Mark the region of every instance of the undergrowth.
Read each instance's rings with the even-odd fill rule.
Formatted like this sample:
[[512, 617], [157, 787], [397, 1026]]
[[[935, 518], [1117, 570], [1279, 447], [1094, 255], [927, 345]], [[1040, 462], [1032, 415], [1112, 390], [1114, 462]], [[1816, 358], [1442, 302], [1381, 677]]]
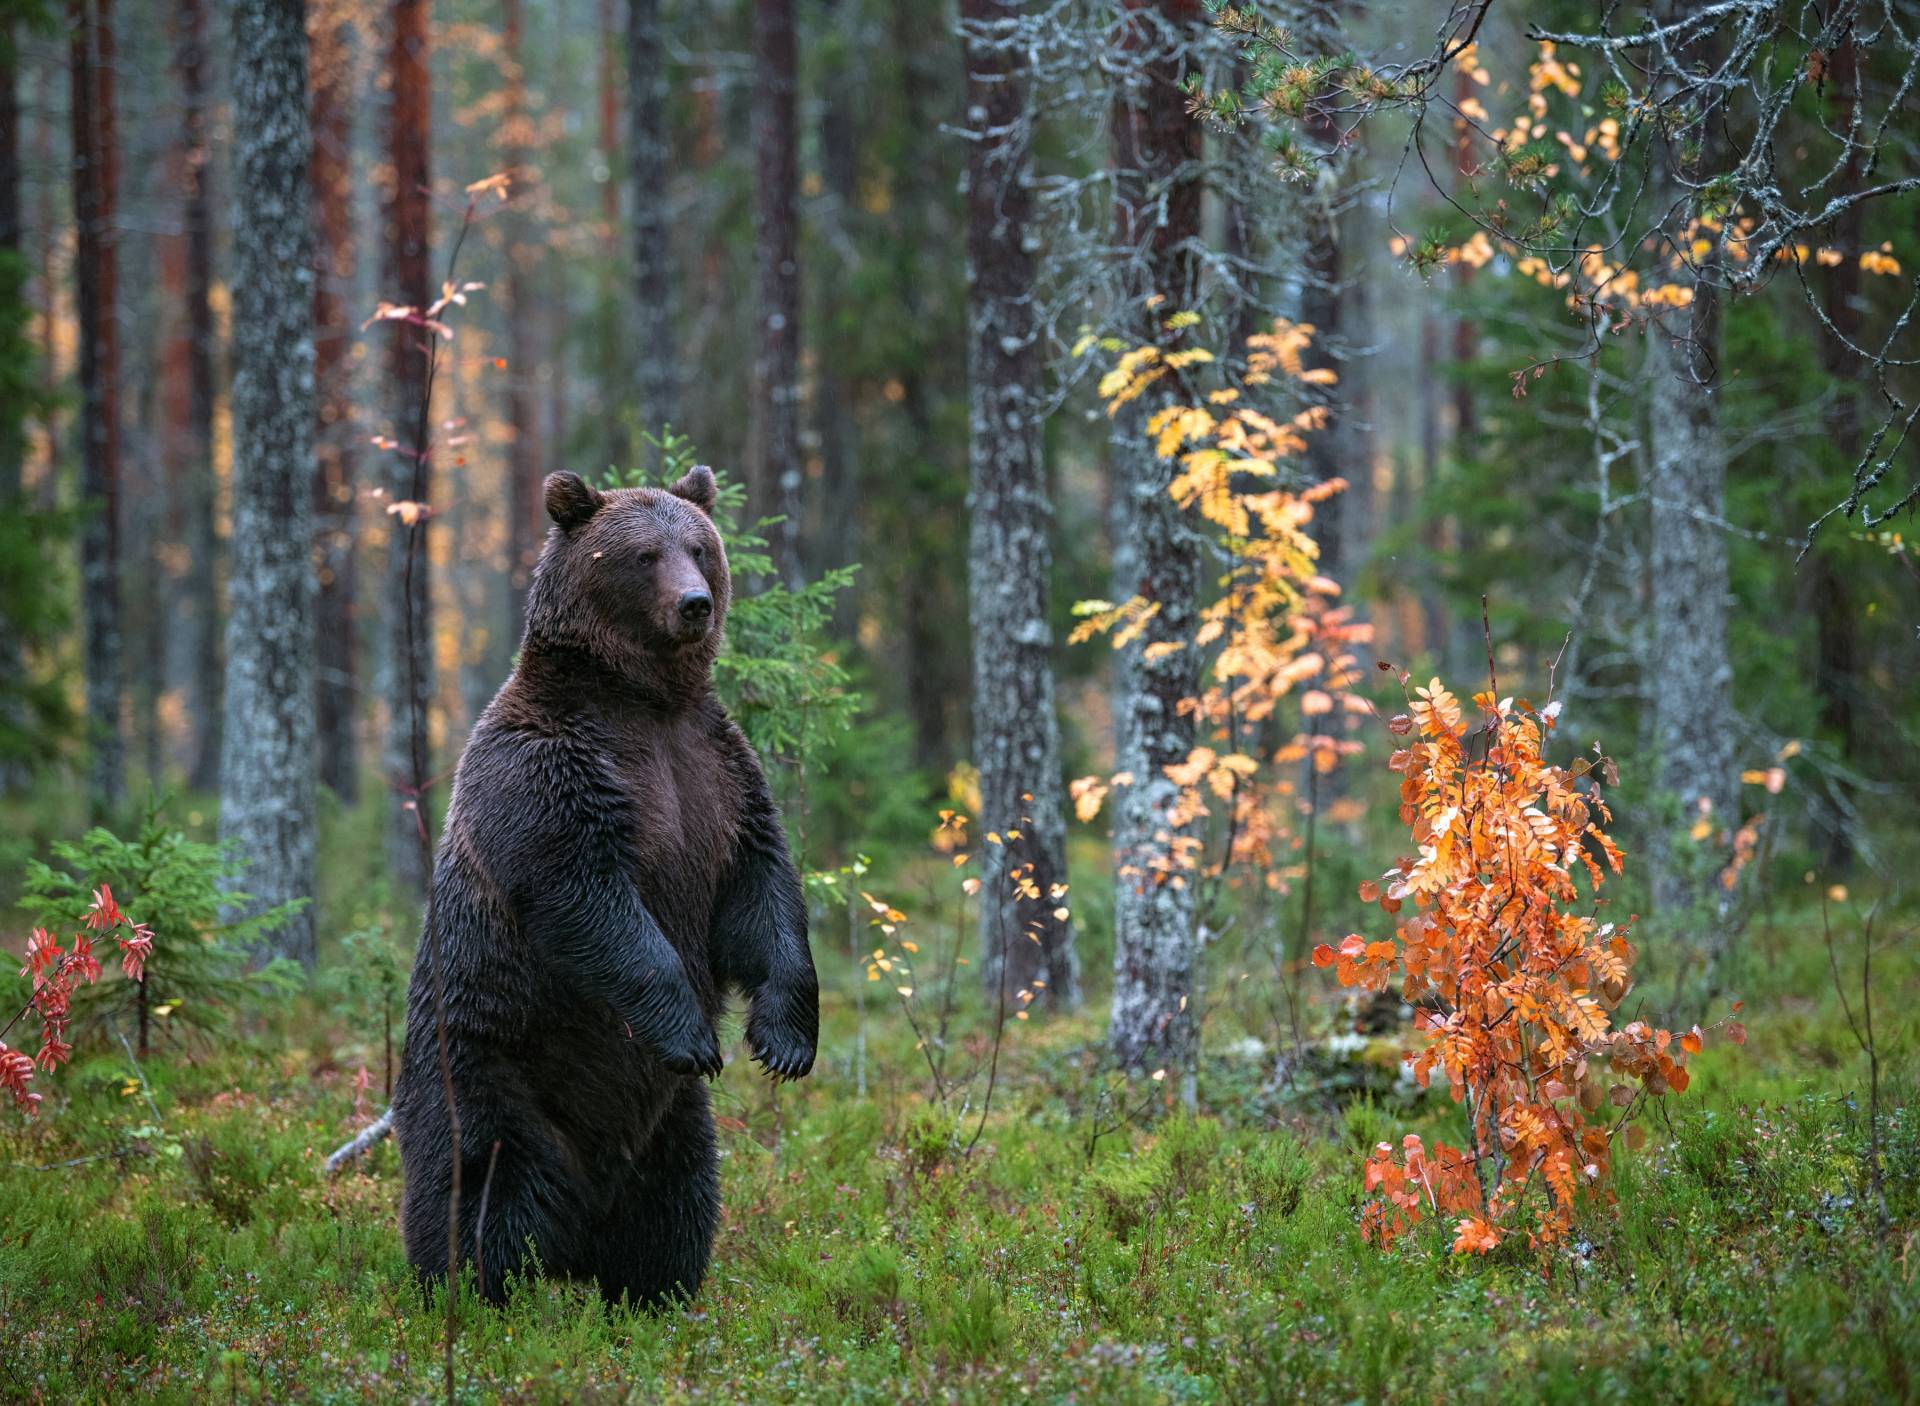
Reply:
[[[1920, 1217], [1920, 1133], [1911, 1117], [1914, 957], [1897, 951], [1875, 966], [1893, 1068], [1883, 1088], [1882, 1152], [1892, 1229], [1882, 1236], [1860, 1197], [1867, 1131], [1863, 1066], [1806, 956], [1755, 951], [1746, 1048], [1710, 1048], [1696, 1060], [1694, 1090], [1649, 1118], [1646, 1143], [1618, 1159], [1618, 1212], [1591, 1209], [1551, 1253], [1509, 1242], [1483, 1258], [1451, 1255], [1444, 1226], [1418, 1226], [1386, 1254], [1361, 1241], [1354, 1161], [1387, 1127], [1458, 1136], [1458, 1110], [1395, 1076], [1396, 1033], [1282, 1072], [1229, 1005], [1209, 1024], [1199, 1116], [1172, 1115], [1144, 1079], [1125, 1091], [1098, 1068], [1099, 1012], [1021, 1026], [1003, 1057], [1002, 1089], [979, 1144], [962, 1153], [978, 1108], [942, 1113], [925, 1098], [911, 1036], [896, 1018], [868, 1013], [869, 1097], [853, 1093], [853, 989], [829, 959], [822, 1062], [810, 1080], [774, 1091], [735, 1051], [716, 1086], [726, 1211], [710, 1277], [694, 1305], [658, 1317], [607, 1309], [587, 1289], [522, 1282], [503, 1311], [463, 1304], [457, 1366], [462, 1399], [491, 1402], [1035, 1400], [1129, 1402], [1537, 1400], [1901, 1401], [1920, 1392], [1920, 1297], [1912, 1248]], [[313, 1006], [222, 1047], [198, 1046], [146, 1066], [154, 1106], [130, 1089], [125, 1055], [106, 1045], [81, 1054], [35, 1121], [8, 1120], [0, 1137], [0, 1400], [428, 1401], [439, 1393], [439, 1309], [416, 1291], [394, 1227], [401, 1173], [390, 1144], [332, 1183], [319, 1165], [352, 1120], [359, 1033]], [[1807, 955], [1818, 941], [1804, 914], [1771, 932], [1784, 951]], [[1320, 1029], [1339, 1019], [1330, 992], [1316, 992]]]

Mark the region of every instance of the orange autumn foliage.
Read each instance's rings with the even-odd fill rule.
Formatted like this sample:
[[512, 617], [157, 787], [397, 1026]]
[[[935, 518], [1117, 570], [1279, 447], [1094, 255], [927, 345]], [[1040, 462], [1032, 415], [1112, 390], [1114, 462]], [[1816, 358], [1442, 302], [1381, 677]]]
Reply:
[[[1370, 941], [1357, 933], [1312, 955], [1345, 986], [1379, 992], [1397, 977], [1427, 1044], [1413, 1059], [1413, 1074], [1424, 1087], [1437, 1072], [1467, 1110], [1471, 1135], [1467, 1151], [1408, 1137], [1399, 1152], [1382, 1142], [1366, 1164], [1363, 1230], [1382, 1247], [1426, 1217], [1454, 1221], [1454, 1251], [1484, 1253], [1521, 1229], [1535, 1246], [1565, 1238], [1582, 1197], [1611, 1201], [1606, 1183], [1614, 1143], [1647, 1098], [1687, 1089], [1686, 1059], [1702, 1046], [1699, 1026], [1679, 1037], [1636, 1020], [1616, 1029], [1611, 1016], [1630, 990], [1635, 953], [1624, 924], [1599, 920], [1598, 888], [1623, 868], [1623, 855], [1604, 828], [1612, 820], [1600, 784], [1615, 774], [1605, 757], [1564, 768], [1545, 761], [1542, 750], [1559, 710], [1479, 693], [1474, 722], [1437, 679], [1414, 693], [1389, 729], [1408, 740], [1388, 763], [1402, 778], [1399, 810], [1417, 849], [1359, 892], [1396, 918], [1395, 941]], [[1583, 871], [1593, 891], [1583, 898], [1575, 877]]]

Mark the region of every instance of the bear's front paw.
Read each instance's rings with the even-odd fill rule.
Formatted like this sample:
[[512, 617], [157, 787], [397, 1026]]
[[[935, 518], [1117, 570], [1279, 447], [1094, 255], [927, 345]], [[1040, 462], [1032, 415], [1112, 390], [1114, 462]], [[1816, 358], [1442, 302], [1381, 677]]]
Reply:
[[762, 987], [751, 999], [746, 1033], [753, 1057], [771, 1075], [780, 1080], [798, 1079], [810, 1072], [815, 1057], [818, 1029], [818, 989]]
[[673, 1035], [659, 1042], [660, 1056], [669, 1069], [677, 1074], [716, 1077], [724, 1066], [717, 1034], [709, 1023], [698, 1021], [687, 1024]]

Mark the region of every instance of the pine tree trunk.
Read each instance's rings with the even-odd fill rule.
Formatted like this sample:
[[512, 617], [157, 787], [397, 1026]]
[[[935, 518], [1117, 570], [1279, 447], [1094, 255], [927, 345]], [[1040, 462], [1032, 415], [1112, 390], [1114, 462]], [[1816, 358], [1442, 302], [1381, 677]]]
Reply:
[[116, 206], [118, 190], [118, 156], [115, 123], [115, 61], [110, 0], [70, 0], [74, 202], [77, 230], [76, 268], [80, 347], [82, 466], [81, 500], [86, 512], [80, 538], [86, 712], [90, 747], [90, 804], [96, 816], [110, 815], [124, 799], [124, 743], [121, 714], [123, 675], [120, 598], [121, 504]]
[[218, 790], [224, 710], [224, 632], [219, 572], [221, 547], [217, 524], [218, 478], [214, 461], [215, 365], [215, 326], [212, 303], [213, 223], [211, 205], [210, 81], [205, 0], [182, 0], [178, 8], [175, 62], [181, 89], [182, 139], [186, 155], [186, 177], [183, 190], [186, 269], [185, 302], [189, 396], [184, 442], [187, 573], [183, 586], [186, 599], [187, 711], [193, 734], [189, 781], [195, 791]]
[[[1331, 372], [1337, 379], [1330, 385], [1316, 388], [1316, 403], [1328, 416], [1319, 430], [1307, 436], [1305, 456], [1307, 476], [1316, 483], [1346, 476], [1358, 478], [1348, 454], [1354, 383], [1349, 349], [1353, 340], [1346, 324], [1350, 294], [1349, 274], [1344, 266], [1341, 220], [1345, 178], [1353, 166], [1339, 152], [1343, 136], [1337, 114], [1340, 94], [1329, 86], [1309, 104], [1304, 126], [1308, 138], [1329, 157], [1329, 165], [1304, 196], [1305, 249], [1300, 305], [1302, 322], [1312, 326], [1314, 336], [1302, 360], [1309, 369]], [[1311, 532], [1319, 548], [1319, 571], [1345, 586], [1352, 585], [1353, 568], [1349, 548], [1349, 493], [1338, 493], [1316, 506]], [[1346, 791], [1344, 770], [1322, 770], [1321, 750], [1311, 746], [1301, 768], [1299, 789], [1306, 805], [1318, 814]], [[1338, 53], [1342, 36], [1337, 0], [1321, 0], [1310, 8], [1313, 39], [1319, 52]], [[1346, 726], [1347, 714], [1335, 712], [1302, 717], [1303, 730], [1312, 738], [1332, 737]], [[1312, 851], [1317, 825], [1308, 825], [1305, 832], [1310, 851], [1303, 856], [1310, 872], [1317, 859]]]
[[[428, 518], [407, 526], [397, 514], [387, 517], [387, 549], [383, 588], [381, 683], [387, 711], [381, 763], [392, 797], [386, 844], [389, 871], [399, 893], [423, 897], [427, 877], [418, 833], [427, 816], [424, 785], [431, 776], [430, 717], [434, 691]], [[387, 117], [388, 155], [395, 174], [383, 243], [382, 290], [386, 300], [423, 309], [431, 303], [429, 167], [430, 115], [429, 0], [397, 0], [391, 7], [389, 70], [392, 86]], [[389, 419], [400, 448], [386, 457], [388, 502], [433, 504], [431, 464], [423, 452], [430, 437], [423, 330], [391, 322], [385, 353]]]
[[598, 0], [597, 22], [600, 43], [597, 79], [597, 138], [606, 176], [602, 184], [602, 216], [609, 253], [616, 248], [619, 214], [619, 183], [614, 174], [618, 168], [618, 138], [617, 39], [614, 20], [616, 0]]
[[756, 177], [754, 193], [757, 318], [753, 372], [752, 444], [749, 455], [749, 512], [753, 515], [783, 515], [785, 520], [771, 532], [772, 552], [780, 580], [799, 585], [801, 569], [799, 546], [801, 470], [799, 439], [799, 348], [800, 286], [798, 256], [797, 70], [794, 0], [755, 0], [753, 31], [754, 81], [752, 100], [752, 133]]
[[[1054, 697], [1050, 603], [1052, 507], [1048, 496], [1037, 394], [1041, 375], [1035, 253], [1028, 243], [1032, 210], [1024, 0], [960, 0], [968, 135], [967, 244], [969, 289], [970, 619], [973, 641], [973, 755], [979, 770], [981, 803], [976, 844], [983, 860], [980, 925], [983, 979], [1009, 993], [1025, 988], [1055, 1007], [1072, 1008], [1080, 1001], [1072, 927], [1054, 916], [1066, 878], [1059, 730]], [[1005, 843], [982, 843], [990, 831]]]
[[[1738, 823], [1736, 782], [1732, 744], [1732, 672], [1728, 647], [1729, 578], [1725, 534], [1725, 452], [1717, 421], [1721, 301], [1710, 274], [1718, 250], [1701, 261], [1708, 275], [1694, 278], [1692, 304], [1649, 332], [1650, 441], [1648, 495], [1651, 502], [1650, 594], [1652, 635], [1647, 686], [1657, 770], [1653, 788], [1680, 800], [1682, 831], [1697, 820], [1704, 802], [1715, 830]], [[1647, 836], [1653, 907], [1668, 914], [1681, 912], [1702, 894], [1698, 878], [1684, 873], [1674, 851], [1672, 824], [1660, 823]]]
[[[1807, 595], [1816, 627], [1816, 654], [1813, 680], [1822, 734], [1837, 751], [1843, 766], [1856, 766], [1861, 750], [1857, 716], [1860, 664], [1857, 637], [1858, 607], [1845, 565], [1847, 534], [1831, 531], [1817, 539], [1805, 570]], [[1855, 203], [1835, 219], [1830, 242], [1844, 257], [1821, 271], [1827, 320], [1820, 330], [1821, 365], [1832, 381], [1823, 418], [1833, 457], [1850, 469], [1862, 454], [1862, 417], [1855, 387], [1861, 331], [1863, 205]], [[1837, 874], [1850, 868], [1854, 854], [1854, 787], [1844, 777], [1833, 784], [1833, 797], [1815, 812], [1816, 839], [1828, 869]], [[1830, 62], [1827, 95], [1830, 125], [1844, 132], [1851, 121], [1859, 78], [1859, 46], [1851, 40], [1836, 47]], [[1858, 145], [1841, 171], [1834, 193], [1838, 197], [1858, 191], [1864, 179]]]
[[[1326, 425], [1308, 437], [1305, 454], [1308, 476], [1317, 483], [1342, 475], [1341, 439], [1348, 415], [1343, 313], [1346, 290], [1339, 223], [1340, 186], [1322, 176], [1303, 196], [1304, 251], [1299, 320], [1313, 327], [1313, 340], [1303, 360], [1310, 369], [1329, 370], [1340, 378], [1330, 387], [1318, 388], [1318, 403], [1329, 413]], [[1347, 576], [1341, 494], [1316, 506], [1312, 532], [1320, 550], [1320, 570], [1338, 580]], [[1342, 135], [1337, 115], [1339, 93], [1330, 88], [1308, 105], [1304, 130], [1309, 139], [1334, 162], [1331, 171], [1343, 172], [1338, 150]], [[1340, 32], [1336, 0], [1324, 0], [1309, 7], [1314, 41], [1324, 52], [1337, 52]]]
[[535, 287], [542, 261], [527, 207], [531, 196], [525, 185], [531, 131], [527, 112], [521, 0], [502, 0], [506, 72], [506, 116], [501, 144], [504, 163], [514, 179], [513, 204], [507, 213], [508, 419], [512, 437], [507, 466], [509, 481], [504, 506], [509, 564], [507, 629], [492, 659], [502, 663], [517, 646], [524, 623], [525, 596], [543, 538], [544, 514], [540, 505], [543, 464], [537, 400], [539, 367], [536, 353], [541, 301]]
[[360, 435], [354, 421], [351, 352], [353, 325], [349, 305], [355, 270], [351, 173], [352, 68], [347, 7], [339, 0], [316, 0], [310, 22], [313, 148], [311, 180], [319, 242], [319, 271], [314, 296], [316, 425], [313, 491], [318, 582], [316, 612], [316, 715], [319, 779], [349, 806], [358, 797], [356, 607], [356, 500]]
[[[0, 330], [0, 344], [10, 348], [21, 345], [26, 314], [26, 270], [21, 239], [18, 80], [15, 24], [11, 18], [0, 19], [0, 317], [8, 320]], [[25, 397], [10, 395], [0, 406], [0, 513], [13, 514], [24, 511]], [[0, 732], [25, 734], [26, 721], [24, 701], [13, 685], [26, 682], [26, 660], [20, 641], [9, 631], [0, 635]], [[0, 754], [0, 798], [24, 786], [31, 775], [27, 759]]]
[[675, 336], [672, 295], [672, 253], [668, 219], [668, 174], [673, 153], [667, 107], [669, 85], [658, 0], [628, 0], [628, 155], [633, 201], [635, 398], [644, 430], [656, 434], [676, 415], [676, 367], [680, 349]]
[[[253, 910], [312, 896], [314, 881], [314, 596], [311, 558], [313, 449], [315, 418], [310, 141], [304, 6], [300, 0], [237, 0], [232, 9], [234, 127], [236, 132], [233, 559], [220, 832], [247, 864], [243, 879]], [[313, 965], [315, 919], [309, 905], [271, 937], [274, 952]]]
[[[1129, 1068], [1165, 1067], [1179, 1075], [1183, 1097], [1191, 1102], [1199, 1039], [1199, 945], [1191, 877], [1180, 874], [1173, 847], [1191, 833], [1173, 817], [1178, 791], [1164, 768], [1187, 760], [1195, 743], [1194, 722], [1178, 705], [1198, 690], [1193, 648], [1154, 653], [1154, 644], [1188, 643], [1197, 624], [1200, 571], [1196, 539], [1168, 493], [1171, 465], [1155, 456], [1143, 430], [1152, 406], [1135, 402], [1116, 420], [1113, 440], [1116, 589], [1122, 599], [1137, 595], [1160, 608], [1146, 629], [1116, 660], [1114, 705], [1118, 770], [1132, 774], [1132, 784], [1116, 787], [1115, 971], [1109, 1043], [1118, 1062]], [[1129, 315], [1144, 319], [1134, 332], [1143, 341], [1157, 340], [1160, 324], [1151, 312], [1140, 313], [1149, 294], [1162, 294], [1167, 310], [1190, 306], [1195, 273], [1189, 244], [1199, 234], [1201, 129], [1185, 110], [1181, 60], [1201, 15], [1198, 0], [1126, 0], [1119, 46], [1132, 62], [1117, 92], [1111, 121], [1116, 190], [1116, 245], [1129, 260], [1125, 293]]]
[[[820, 79], [822, 96], [817, 136], [823, 185], [831, 206], [822, 267], [817, 274], [821, 306], [809, 325], [814, 329], [816, 377], [812, 401], [818, 437], [821, 470], [804, 529], [808, 580], [818, 579], [825, 571], [854, 563], [860, 559], [860, 443], [853, 411], [857, 391], [844, 369], [859, 334], [856, 317], [847, 315], [856, 303], [851, 274], [858, 257], [855, 246], [862, 127], [856, 108], [862, 58], [857, 31], [862, 19], [860, 7], [849, 0], [827, 0], [827, 18], [834, 31], [830, 52], [839, 59]], [[858, 592], [846, 591], [836, 595], [832, 634], [851, 639], [857, 627]]]

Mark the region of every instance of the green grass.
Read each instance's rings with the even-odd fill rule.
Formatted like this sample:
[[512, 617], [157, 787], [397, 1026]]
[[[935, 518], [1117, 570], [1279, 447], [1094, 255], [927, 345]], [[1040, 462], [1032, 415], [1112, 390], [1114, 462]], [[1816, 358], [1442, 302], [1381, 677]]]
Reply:
[[[1643, 1147], [1619, 1158], [1617, 1210], [1594, 1206], [1572, 1247], [1540, 1256], [1513, 1242], [1485, 1260], [1459, 1260], [1423, 1230], [1385, 1256], [1360, 1241], [1355, 1204], [1363, 1149], [1380, 1135], [1452, 1125], [1444, 1097], [1410, 1104], [1382, 1071], [1325, 1066], [1290, 1090], [1267, 1087], [1265, 1062], [1234, 1050], [1262, 1000], [1224, 1003], [1211, 1020], [1200, 1117], [1152, 1110], [1119, 1129], [1095, 1058], [1101, 1014], [1012, 1027], [991, 1115], [970, 1155], [983, 1079], [968, 1084], [971, 1109], [942, 1111], [896, 1007], [869, 1003], [867, 1098], [854, 1094], [851, 986], [829, 989], [822, 1063], [812, 1079], [774, 1093], [734, 1049], [718, 1088], [726, 1211], [707, 1285], [690, 1309], [655, 1316], [608, 1310], [581, 1288], [528, 1281], [504, 1310], [459, 1305], [458, 1396], [472, 1402], [1036, 1400], [1129, 1403], [1288, 1401], [1850, 1402], [1920, 1400], [1920, 1135], [1907, 1104], [1914, 1063], [1898, 1052], [1884, 1078], [1882, 1131], [1892, 1231], [1882, 1237], [1859, 1197], [1866, 1134], [1864, 1066], [1832, 995], [1817, 927], [1802, 915], [1753, 940], [1745, 1047], [1710, 1046], [1689, 1092], [1654, 1111]], [[440, 1392], [442, 1311], [414, 1291], [394, 1226], [401, 1171], [388, 1144], [355, 1173], [328, 1183], [319, 1162], [345, 1132], [366, 1035], [304, 1006], [258, 1021], [244, 1046], [175, 1051], [147, 1062], [156, 1114], [104, 1044], [52, 1078], [41, 1119], [0, 1123], [0, 1400], [332, 1402], [427, 1400]], [[1916, 951], [1895, 949], [1876, 960], [1882, 1049], [1914, 1049]], [[969, 1069], [983, 1052], [984, 1014], [968, 1009], [956, 1025], [955, 1067]], [[1338, 1008], [1312, 977], [1315, 1028], [1330, 1029]]]

